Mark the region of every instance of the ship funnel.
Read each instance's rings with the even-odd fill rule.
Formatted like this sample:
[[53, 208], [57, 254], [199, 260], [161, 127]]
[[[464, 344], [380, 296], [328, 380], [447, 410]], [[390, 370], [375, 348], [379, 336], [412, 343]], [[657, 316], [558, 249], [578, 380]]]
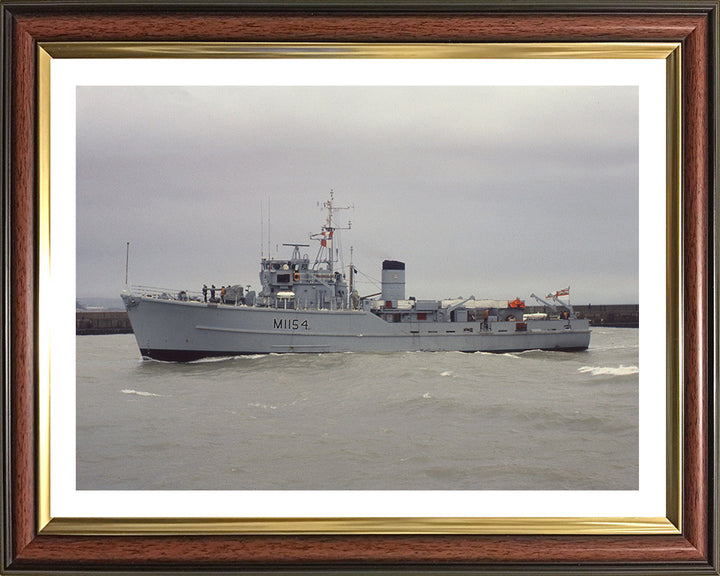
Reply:
[[392, 260], [384, 260], [382, 268], [382, 289], [381, 300], [390, 301], [405, 299], [405, 263]]

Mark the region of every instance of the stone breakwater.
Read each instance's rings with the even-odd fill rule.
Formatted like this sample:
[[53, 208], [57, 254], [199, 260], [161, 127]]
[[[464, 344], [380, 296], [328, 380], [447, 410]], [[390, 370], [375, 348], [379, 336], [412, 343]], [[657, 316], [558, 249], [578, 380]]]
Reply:
[[[100, 311], [78, 310], [76, 314], [76, 335], [122, 334], [133, 333], [126, 311]], [[573, 306], [578, 315], [589, 319], [591, 326], [622, 327], [628, 327], [637, 328], [639, 324], [639, 305], [595, 305], [590, 304]], [[526, 313], [548, 312], [546, 308], [542, 306], [527, 306]]]
[[[595, 305], [591, 304], [583, 305], [577, 305], [573, 304], [573, 308], [579, 316], [589, 319], [591, 326], [620, 327], [639, 328], [639, 304], [605, 305]], [[550, 312], [549, 309], [543, 306], [528, 306], [525, 313]]]
[[98, 311], [76, 310], [76, 335], [123, 334], [133, 333], [126, 311]]

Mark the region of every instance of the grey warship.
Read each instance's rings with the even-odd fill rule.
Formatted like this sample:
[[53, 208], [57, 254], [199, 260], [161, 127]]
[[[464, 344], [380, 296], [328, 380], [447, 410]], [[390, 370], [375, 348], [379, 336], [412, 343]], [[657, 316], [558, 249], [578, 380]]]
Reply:
[[228, 288], [222, 299], [212, 298], [207, 302], [200, 294], [184, 290], [162, 290], [145, 287], [132, 287], [121, 294], [143, 359], [184, 362], [206, 358], [275, 353], [385, 352], [414, 351], [513, 352], [536, 349], [541, 350], [581, 351], [589, 347], [591, 333], [587, 319], [578, 318], [570, 305], [558, 297], [570, 290], [552, 293], [544, 298], [530, 295], [550, 308], [551, 314], [526, 314], [523, 300], [494, 300], [469, 298], [452, 300], [419, 300], [405, 297], [405, 264], [394, 259], [382, 262], [381, 293], [361, 298], [354, 286], [355, 267], [351, 263], [347, 270], [338, 269], [334, 246], [339, 228], [335, 222], [336, 208], [332, 194], [322, 205], [328, 214], [320, 232], [310, 237], [320, 244], [314, 261], [300, 251], [309, 244], [283, 244], [293, 251], [288, 259], [261, 257], [260, 281], [262, 289], [258, 294], [237, 284]]

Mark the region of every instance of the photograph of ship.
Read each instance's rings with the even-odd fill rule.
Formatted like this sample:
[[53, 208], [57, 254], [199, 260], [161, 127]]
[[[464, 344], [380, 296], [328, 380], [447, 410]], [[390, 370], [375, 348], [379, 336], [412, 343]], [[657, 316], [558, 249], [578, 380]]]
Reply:
[[533, 298], [555, 312], [560, 308], [564, 311], [552, 317], [542, 313], [526, 314], [523, 300], [476, 300], [474, 296], [446, 302], [405, 298], [405, 263], [393, 260], [382, 261], [381, 293], [362, 297], [354, 287], [355, 268], [351, 261], [347, 269], [348, 282], [335, 245], [339, 229], [333, 216], [338, 209], [331, 192], [330, 199], [322, 204], [328, 215], [321, 231], [311, 236], [320, 243], [314, 262], [300, 250], [310, 248], [310, 244], [282, 244], [293, 249], [290, 259], [262, 258], [260, 277], [262, 292], [244, 291], [241, 285], [222, 286], [217, 298], [215, 285], [211, 285], [209, 302], [207, 286], [194, 295], [185, 290], [168, 291], [140, 286], [123, 292], [122, 296], [142, 358], [170, 361], [191, 361], [203, 358], [275, 353], [379, 352], [417, 351], [510, 352], [534, 350], [577, 351], [587, 349], [590, 341], [589, 321], [576, 316], [571, 305], [559, 297], [569, 297], [569, 288], [547, 296], [552, 302], [532, 294]]
[[638, 304], [638, 89], [631, 86], [337, 86], [210, 87], [88, 86], [77, 89], [77, 303], [105, 300], [126, 315], [133, 334], [77, 335], [77, 489], [364, 490], [629, 490], [638, 488], [638, 328], [593, 321], [592, 308]]

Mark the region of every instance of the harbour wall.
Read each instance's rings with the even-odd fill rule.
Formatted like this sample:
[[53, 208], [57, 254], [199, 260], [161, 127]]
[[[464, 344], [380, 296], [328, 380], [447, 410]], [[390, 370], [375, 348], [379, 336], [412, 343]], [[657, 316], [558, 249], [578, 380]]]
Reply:
[[128, 334], [133, 332], [126, 311], [98, 311], [76, 310], [76, 335], [83, 335], [120, 334]]
[[[126, 311], [99, 311], [77, 310], [76, 315], [76, 335], [126, 334], [133, 333]], [[639, 324], [639, 305], [589, 305], [574, 305], [573, 307], [578, 315], [589, 319], [592, 326], [620, 327], [632, 327], [637, 328]], [[525, 309], [526, 313], [549, 312], [545, 306], [529, 306]]]
[[[620, 327], [637, 328], [639, 325], [639, 304], [611, 305], [573, 305], [573, 309], [579, 317], [583, 317], [589, 319], [591, 326]], [[550, 312], [550, 309], [544, 306], [526, 306], [526, 313]]]

